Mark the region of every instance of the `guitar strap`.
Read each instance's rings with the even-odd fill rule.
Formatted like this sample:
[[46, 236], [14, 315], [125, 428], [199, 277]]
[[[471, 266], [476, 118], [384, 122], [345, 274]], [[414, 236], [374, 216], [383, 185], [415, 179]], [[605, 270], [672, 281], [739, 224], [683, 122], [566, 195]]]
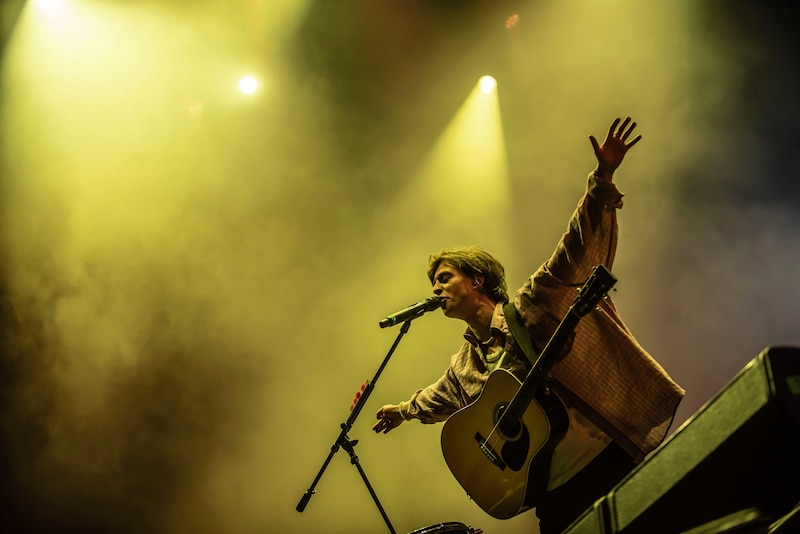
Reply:
[[513, 302], [509, 302], [504, 305], [503, 309], [506, 320], [513, 337], [517, 344], [524, 353], [532, 365], [536, 363], [538, 356], [533, 347], [530, 335], [523, 323], [521, 318]]
[[[527, 506], [534, 507], [536, 503], [546, 492], [549, 479], [552, 452], [556, 445], [565, 434], [569, 423], [565, 407], [560, 400], [557, 395], [552, 394], [550, 387], [553, 378], [548, 373], [547, 377], [535, 397], [545, 412], [551, 425], [551, 432], [547, 442], [532, 460], [529, 473], [529, 479], [525, 502]], [[530, 333], [524, 325], [522, 319], [512, 301], [504, 305], [503, 309], [507, 324], [517, 345], [534, 366], [537, 362], [539, 355], [534, 349]]]

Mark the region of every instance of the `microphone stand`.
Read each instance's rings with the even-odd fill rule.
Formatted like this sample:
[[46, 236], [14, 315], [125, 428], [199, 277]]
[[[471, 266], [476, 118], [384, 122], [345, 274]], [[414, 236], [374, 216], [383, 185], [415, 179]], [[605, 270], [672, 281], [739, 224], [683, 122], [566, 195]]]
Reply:
[[303, 512], [312, 496], [316, 491], [316, 487], [328, 465], [340, 448], [344, 449], [350, 456], [352, 465], [356, 467], [372, 497], [391, 534], [397, 534], [394, 529], [366, 475], [353, 448], [359, 441], [348, 438], [348, 434], [374, 388], [375, 384], [401, 340], [409, 329], [413, 318], [403, 322], [399, 333], [373, 378], [367, 384], [352, 410], [346, 422], [340, 424], [341, 432], [331, 448], [330, 452], [312, 483], [301, 499], [296, 507], [297, 512]]

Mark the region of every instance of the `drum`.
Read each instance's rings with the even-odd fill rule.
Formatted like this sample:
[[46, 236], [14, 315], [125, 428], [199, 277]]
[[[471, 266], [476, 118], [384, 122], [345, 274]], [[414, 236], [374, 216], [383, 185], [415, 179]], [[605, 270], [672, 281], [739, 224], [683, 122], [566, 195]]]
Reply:
[[408, 534], [439, 534], [443, 533], [462, 534], [482, 534], [483, 531], [479, 529], [474, 529], [460, 522], [445, 522], [421, 528], [413, 531]]

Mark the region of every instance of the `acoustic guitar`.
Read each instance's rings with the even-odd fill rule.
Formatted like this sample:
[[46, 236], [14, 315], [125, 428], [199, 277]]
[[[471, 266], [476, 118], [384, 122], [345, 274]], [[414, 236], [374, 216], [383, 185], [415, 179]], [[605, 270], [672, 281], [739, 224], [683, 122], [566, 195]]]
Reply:
[[551, 436], [551, 424], [546, 410], [535, 398], [546, 379], [550, 370], [580, 319], [590, 312], [616, 283], [616, 278], [602, 264], [595, 267], [553, 335], [522, 383], [506, 369], [497, 369], [490, 374], [478, 399], [450, 416], [444, 423], [441, 436], [442, 451], [448, 467], [472, 500], [491, 516], [500, 519], [508, 519], [531, 508], [526, 500], [532, 474], [531, 467], [540, 452], [552, 450], [547, 446]]

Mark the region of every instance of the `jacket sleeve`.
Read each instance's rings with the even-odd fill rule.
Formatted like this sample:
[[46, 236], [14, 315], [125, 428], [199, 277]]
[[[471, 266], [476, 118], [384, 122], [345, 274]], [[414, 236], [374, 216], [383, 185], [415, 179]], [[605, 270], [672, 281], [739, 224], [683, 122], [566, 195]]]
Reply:
[[588, 176], [586, 191], [570, 219], [566, 230], [552, 255], [543, 267], [547, 273], [561, 283], [570, 285], [581, 284], [586, 280], [595, 266], [601, 263], [611, 270], [616, 250], [618, 232], [616, 214], [616, 210], [622, 207], [622, 194], [611, 180], [601, 178], [593, 173]]
[[470, 404], [479, 396], [488, 374], [483, 366], [475, 360], [479, 357], [470, 350], [466, 342], [459, 352], [452, 356], [450, 365], [442, 376], [434, 383], [415, 392], [410, 399], [400, 404], [400, 412], [404, 419], [418, 419], [424, 423], [432, 423], [444, 421], [454, 412]]
[[453, 413], [467, 404], [462, 401], [463, 391], [452, 370], [448, 368], [444, 375], [436, 382], [423, 389], [415, 391], [410, 400], [401, 403], [400, 410], [404, 419], [417, 419], [424, 423], [434, 423], [444, 421]]

